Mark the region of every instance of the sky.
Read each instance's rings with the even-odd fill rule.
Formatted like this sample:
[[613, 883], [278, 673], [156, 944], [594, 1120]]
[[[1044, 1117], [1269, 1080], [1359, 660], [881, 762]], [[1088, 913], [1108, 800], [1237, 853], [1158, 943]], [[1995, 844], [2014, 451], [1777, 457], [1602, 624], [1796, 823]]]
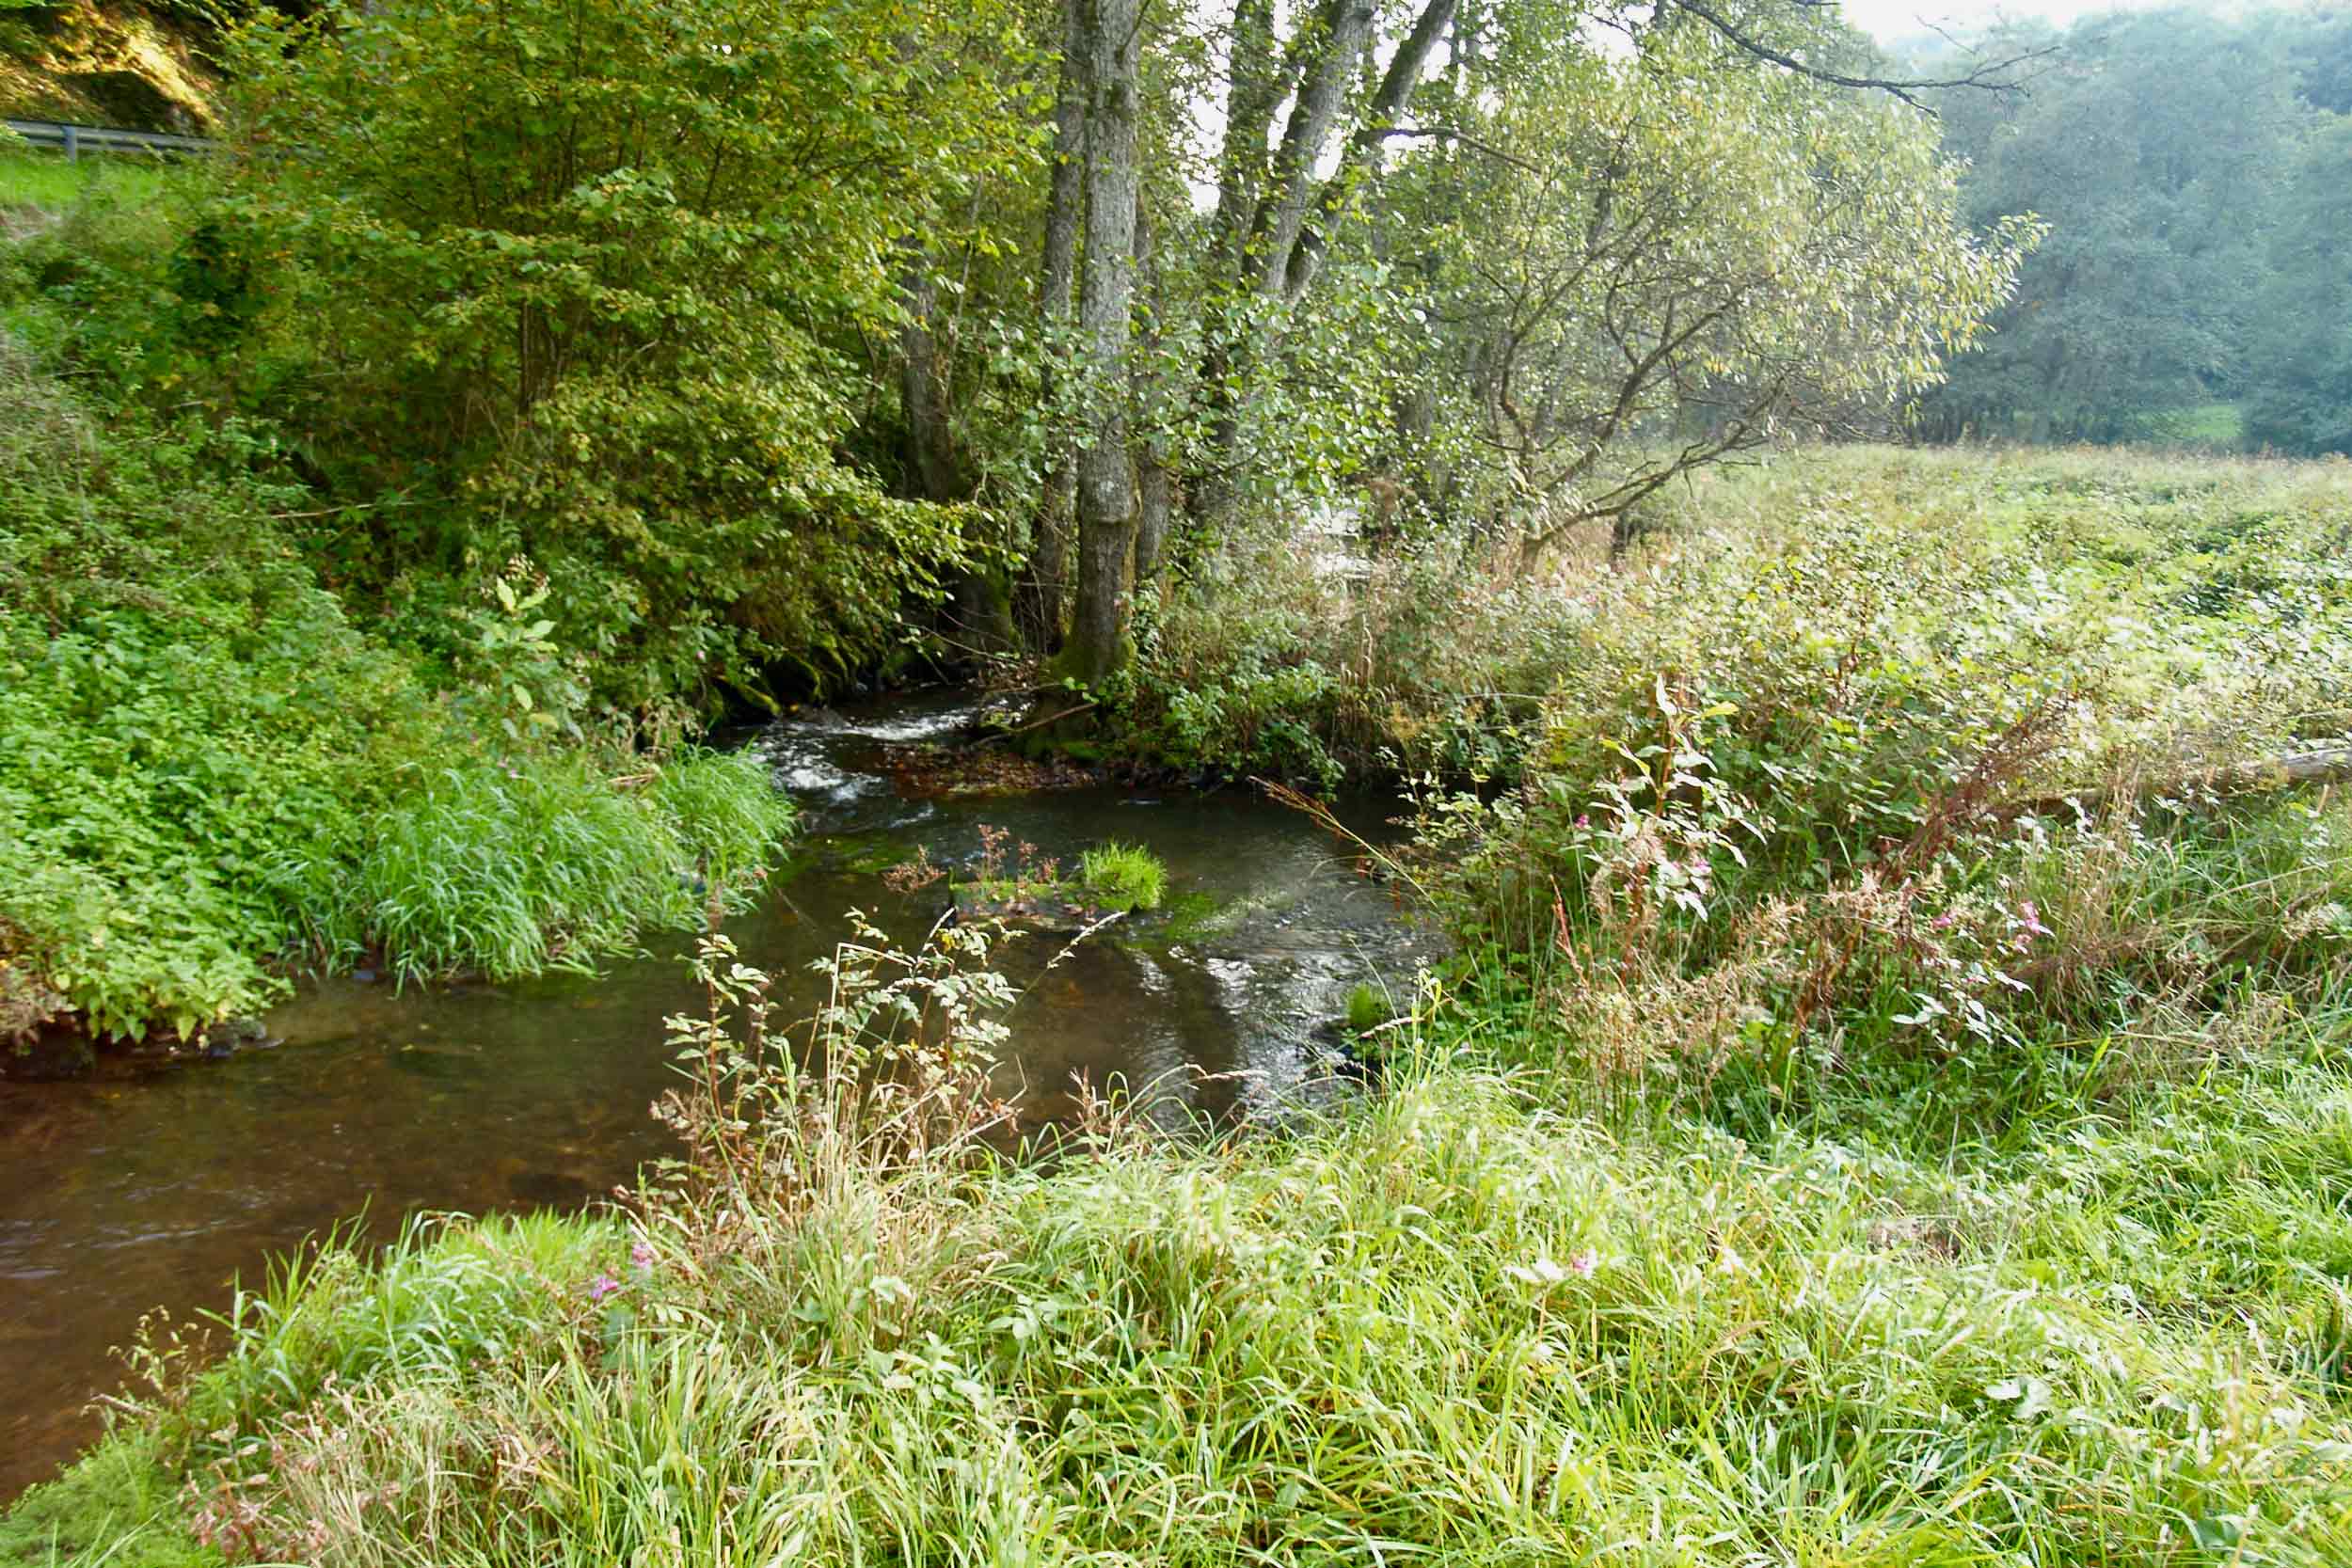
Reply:
[[2045, 20], [2063, 27], [2083, 15], [2125, 8], [2141, 8], [2156, 0], [1845, 0], [1842, 8], [1846, 20], [1885, 43], [1927, 36], [1933, 24], [1957, 35], [1974, 32], [1998, 18]]

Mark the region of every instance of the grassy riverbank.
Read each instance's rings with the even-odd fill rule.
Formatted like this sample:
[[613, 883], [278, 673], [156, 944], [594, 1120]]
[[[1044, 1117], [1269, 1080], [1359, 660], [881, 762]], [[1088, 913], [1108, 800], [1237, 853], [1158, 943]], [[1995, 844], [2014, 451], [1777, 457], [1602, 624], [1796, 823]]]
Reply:
[[507, 978], [625, 949], [647, 925], [693, 925], [705, 885], [769, 861], [792, 817], [759, 761], [681, 745], [676, 722], [633, 728], [584, 705], [583, 660], [550, 641], [546, 580], [524, 562], [433, 586], [433, 608], [401, 626], [341, 591], [330, 558], [351, 508], [319, 505], [280, 430], [175, 394], [195, 374], [217, 375], [202, 310], [157, 293], [186, 220], [180, 175], [103, 169], [0, 255], [0, 1073], [46, 1025], [74, 1025], [97, 1037], [185, 1037], [281, 995], [289, 972], [374, 963], [403, 979], [469, 971]]
[[1422, 796], [1420, 844], [1390, 865], [1459, 948], [1391, 1041], [1388, 1090], [1286, 1127], [1202, 1145], [1107, 1115], [1049, 1167], [998, 1163], [970, 1135], [991, 1114], [971, 1066], [995, 1040], [982, 954], [850, 958], [828, 1038], [893, 1064], [885, 1096], [727, 1055], [681, 1084], [695, 1167], [618, 1214], [437, 1226], [374, 1261], [334, 1252], [248, 1300], [210, 1362], [170, 1356], [112, 1439], [0, 1524], [0, 1560], [1236, 1562], [1340, 1560], [1914, 1563], [2340, 1563], [2352, 1550], [2352, 816], [2336, 792], [2235, 767], [2350, 730], [2343, 470], [2114, 458], [1833, 453], [1733, 480], [1622, 569], [1589, 562], [1484, 621], [1530, 701], [1477, 719], [1510, 790]]
[[[961, 1178], [940, 1164], [869, 1169], [755, 1214], [705, 1206], [615, 1221], [497, 1223], [420, 1237], [371, 1270], [338, 1257], [249, 1307], [235, 1357], [187, 1383], [56, 1487], [26, 1498], [0, 1539], [13, 1558], [210, 1562], [190, 1527], [235, 1558], [310, 1562], [581, 1560], [1293, 1561], [1379, 1552], [1471, 1562], [1575, 1560], [1603, 1549], [1638, 1562], [2339, 1562], [2352, 1547], [2352, 1398], [2342, 1281], [2352, 1259], [2352, 1001], [2339, 967], [2325, 988], [2288, 1005], [2249, 974], [2247, 1002], [2187, 1025], [2166, 1048], [2114, 1036], [2064, 1048], [2040, 1069], [1981, 1053], [1865, 1056], [1785, 1101], [1745, 1071], [1709, 1095], [1638, 1094], [1591, 1069], [1612, 1047], [1529, 1009], [1481, 1009], [1421, 1035], [1391, 1094], [1306, 1130], [1212, 1151], [1123, 1138], [1058, 1169]], [[2166, 909], [2179, 934], [2223, 925], [2210, 902]]]
[[[2110, 724], [2187, 732], [2215, 717], [2342, 729], [2348, 651], [2315, 607], [2342, 614], [2352, 469], [2342, 465], [2097, 450], [1902, 449], [1858, 446], [1814, 450], [1703, 472], [1661, 494], [1639, 522], [1650, 532], [1619, 571], [1609, 564], [1609, 529], [1597, 524], [1532, 578], [1450, 535], [1389, 538], [1355, 572], [1332, 571], [1328, 543], [1275, 527], [1234, 540], [1156, 608], [1133, 681], [1116, 697], [1116, 747], [1142, 761], [1313, 780], [1399, 770], [1516, 781], [1561, 683], [1586, 706], [1603, 710], [1659, 670], [1690, 672], [1730, 687], [1817, 657], [1828, 637], [1894, 638], [1927, 703], [1970, 699], [1964, 659], [1939, 657], [1938, 641], [2045, 649]], [[1899, 713], [1917, 704], [1867, 666], [1858, 671]], [[2285, 685], [2316, 692], [2304, 711]]]

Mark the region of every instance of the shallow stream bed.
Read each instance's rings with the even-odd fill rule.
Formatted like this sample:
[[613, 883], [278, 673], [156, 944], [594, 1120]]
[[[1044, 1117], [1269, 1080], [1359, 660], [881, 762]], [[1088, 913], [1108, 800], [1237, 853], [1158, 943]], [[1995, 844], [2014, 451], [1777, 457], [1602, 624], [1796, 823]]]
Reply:
[[[679, 937], [655, 937], [648, 957], [524, 984], [395, 990], [347, 978], [306, 986], [265, 1022], [284, 1046], [137, 1078], [0, 1086], [0, 1504], [49, 1473], [97, 1432], [87, 1402], [121, 1380], [109, 1348], [126, 1342], [146, 1309], [168, 1306], [177, 1321], [227, 1306], [231, 1276], [258, 1277], [267, 1259], [361, 1211], [377, 1237], [417, 1212], [577, 1209], [609, 1192], [666, 1146], [647, 1106], [671, 1082], [661, 1020], [692, 1005]], [[1064, 1111], [1075, 1075], [1154, 1087], [1168, 1110], [1219, 1118], [1264, 1113], [1320, 1091], [1330, 1063], [1315, 1034], [1359, 982], [1405, 990], [1423, 946], [1387, 896], [1304, 818], [1245, 791], [1156, 795], [1091, 787], [985, 798], [913, 798], [892, 780], [886, 750], [954, 735], [972, 716], [967, 703], [940, 698], [792, 721], [755, 739], [804, 809], [804, 837], [758, 910], [729, 924], [746, 959], [778, 974], [785, 1018], [802, 1013], [819, 981], [808, 968], [844, 934], [843, 911], [863, 908], [895, 931], [917, 935], [947, 902], [945, 883], [910, 895], [886, 890], [881, 873], [919, 847], [953, 871], [972, 864], [985, 823], [1071, 865], [1086, 847], [1112, 837], [1147, 846], [1169, 866], [1168, 908], [1113, 927], [1046, 971], [1059, 940], [1026, 936], [1005, 949], [1002, 966], [1028, 990], [1015, 1012], [1004, 1082], [1032, 1123]]]

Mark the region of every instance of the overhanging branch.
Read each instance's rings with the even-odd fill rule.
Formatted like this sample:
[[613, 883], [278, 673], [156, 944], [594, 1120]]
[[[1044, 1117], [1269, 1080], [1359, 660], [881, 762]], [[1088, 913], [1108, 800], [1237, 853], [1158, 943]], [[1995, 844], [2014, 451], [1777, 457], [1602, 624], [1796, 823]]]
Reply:
[[1759, 39], [1705, 0], [1661, 0], [1702, 21], [1730, 43], [1747, 54], [1827, 84], [1853, 88], [1883, 91], [1932, 116], [1936, 111], [1917, 96], [1919, 92], [1943, 89], [1972, 88], [1997, 91], [2015, 90], [2020, 85], [2004, 74], [2022, 65], [2057, 54], [2061, 46], [2054, 42], [1995, 62], [1980, 65], [1963, 76], [1938, 80], [1854, 75], [1832, 71], [1807, 62]]

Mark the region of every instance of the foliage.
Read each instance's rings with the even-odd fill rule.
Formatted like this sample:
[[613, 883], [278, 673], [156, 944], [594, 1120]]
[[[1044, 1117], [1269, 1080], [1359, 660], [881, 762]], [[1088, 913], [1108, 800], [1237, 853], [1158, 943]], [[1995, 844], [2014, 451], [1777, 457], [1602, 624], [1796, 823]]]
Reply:
[[1709, 30], [1684, 25], [1645, 30], [1633, 54], [1611, 59], [1554, 38], [1508, 51], [1493, 93], [1467, 89], [1447, 119], [1473, 145], [1406, 163], [1393, 198], [1409, 223], [1395, 309], [1432, 325], [1413, 375], [1430, 384], [1424, 418], [1454, 439], [1444, 452], [1408, 449], [1401, 455], [1440, 508], [1466, 510], [1534, 553], [1593, 517], [1618, 517], [1685, 469], [1766, 440], [1780, 427], [1841, 428], [1939, 381], [1942, 358], [1971, 347], [1986, 314], [2005, 299], [2036, 231], [2022, 219], [1991, 219], [1975, 234], [1957, 217], [1957, 167], [1941, 158], [1931, 128], [1903, 105], [1862, 100], [1791, 72], [1763, 70]]
[[1082, 852], [1078, 877], [1092, 904], [1112, 910], [1147, 910], [1158, 908], [1166, 895], [1167, 869], [1163, 862], [1142, 847], [1117, 841], [1109, 841]]
[[904, 236], [941, 224], [978, 183], [1019, 167], [1025, 142], [994, 58], [1010, 46], [1009, 14], [994, 8], [919, 10], [862, 0], [791, 0], [619, 11], [533, 2], [516, 6], [332, 7], [301, 23], [262, 12], [231, 49], [246, 154], [224, 220], [246, 225], [290, 257], [274, 292], [299, 341], [270, 404], [344, 495], [401, 502], [334, 558], [338, 575], [389, 603], [429, 611], [440, 579], [486, 574], [519, 553], [548, 577], [560, 642], [585, 653], [598, 695], [632, 711], [708, 699], [714, 680], [758, 692], [766, 664], [782, 661], [815, 682], [838, 678], [896, 642], [901, 601], [930, 595], [965, 553], [956, 512], [898, 501], [841, 452], [861, 393], [850, 354], [898, 313], [892, 256]]
[[2273, 242], [2271, 277], [2258, 298], [2259, 323], [2252, 341], [2265, 371], [2248, 408], [2248, 436], [2282, 451], [2352, 453], [2352, 280], [2347, 280], [2342, 260], [2352, 228], [2352, 115], [2328, 115], [2311, 134], [2292, 172]]
[[1948, 384], [1921, 400], [1924, 428], [1937, 436], [2110, 441], [2171, 437], [2174, 412], [2272, 387], [2281, 370], [2258, 344], [2265, 316], [2262, 298], [2274, 278], [2298, 290], [2323, 287], [2328, 272], [2320, 257], [2281, 255], [2269, 243], [2296, 147], [2317, 115], [2295, 97], [2309, 40], [2289, 17], [2225, 19], [2189, 9], [2085, 18], [2062, 38], [2034, 25], [1996, 32], [1989, 43], [2001, 52], [2058, 46], [2021, 93], [1952, 92], [1938, 96], [1948, 148], [1970, 161], [1963, 190], [1969, 222], [2029, 211], [2049, 225], [2049, 238], [2021, 270], [2014, 298], [1994, 316], [1986, 346], [1953, 364]]
[[0, 651], [8, 677], [0, 683], [0, 911], [11, 932], [6, 963], [40, 976], [97, 1030], [139, 1033], [157, 1019], [183, 1033], [226, 1012], [249, 1010], [275, 990], [258, 962], [291, 937], [290, 912], [251, 871], [283, 845], [342, 846], [354, 836], [405, 764], [431, 745], [431, 716], [407, 667], [353, 630], [269, 519], [294, 503], [286, 489], [253, 478], [250, 433], [125, 417], [110, 429], [15, 353], [0, 368]]
[[[1336, 784], [1432, 773], [1449, 782], [1518, 784], [1530, 763], [1576, 775], [1557, 807], [1573, 819], [1614, 760], [1607, 738], [1651, 735], [1658, 675], [1687, 685], [1690, 709], [1733, 702], [1730, 788], [1810, 825], [1831, 863], [1847, 839], [1907, 834], [1918, 805], [1985, 741], [2047, 696], [2067, 740], [2041, 768], [2049, 783], [2097, 783], [2109, 742], [2143, 747], [2168, 768], [2352, 730], [2343, 631], [2347, 588], [2340, 471], [2329, 464], [2234, 463], [2083, 452], [1911, 452], [1855, 447], [1782, 453], [1693, 480], [1652, 501], [1653, 532], [1620, 553], [1597, 523], [1532, 578], [1443, 535], [1293, 538], [1272, 530], [1237, 535], [1161, 602], [1119, 708], [1120, 743], [1136, 761], [1231, 776], [1265, 775]], [[2083, 699], [2107, 696], [2106, 741], [2082, 726]]]
[[[277, 478], [268, 436], [245, 424], [157, 420], [131, 404], [102, 415], [12, 350], [0, 367], [0, 967], [11, 1037], [63, 1012], [101, 1034], [188, 1033], [222, 1016], [257, 1010], [283, 989], [269, 961], [294, 954], [338, 965], [379, 952], [404, 975], [476, 969], [510, 975], [613, 949], [647, 922], [692, 923], [704, 900], [681, 877], [731, 880], [769, 859], [791, 815], [755, 758], [679, 752], [649, 768], [597, 747], [551, 752], [534, 726], [505, 723], [516, 690], [537, 687], [528, 711], [548, 714], [560, 672], [517, 661], [530, 649], [494, 643], [475, 657], [503, 672], [488, 701], [443, 702], [418, 665], [355, 629], [300, 550], [300, 494]], [[607, 781], [623, 767], [644, 771], [644, 789], [624, 793]]]
[[376, 820], [365, 853], [337, 879], [321, 886], [321, 867], [291, 857], [270, 857], [264, 866], [300, 887], [310, 939], [330, 955], [379, 950], [401, 978], [425, 979], [470, 971], [497, 981], [537, 974], [551, 965], [580, 966], [630, 945], [644, 926], [691, 927], [710, 894], [731, 908], [740, 904], [789, 827], [794, 814], [755, 755], [687, 752], [675, 757], [630, 789], [615, 787], [593, 753], [539, 760], [520, 773], [489, 762], [444, 768], [389, 804]]

